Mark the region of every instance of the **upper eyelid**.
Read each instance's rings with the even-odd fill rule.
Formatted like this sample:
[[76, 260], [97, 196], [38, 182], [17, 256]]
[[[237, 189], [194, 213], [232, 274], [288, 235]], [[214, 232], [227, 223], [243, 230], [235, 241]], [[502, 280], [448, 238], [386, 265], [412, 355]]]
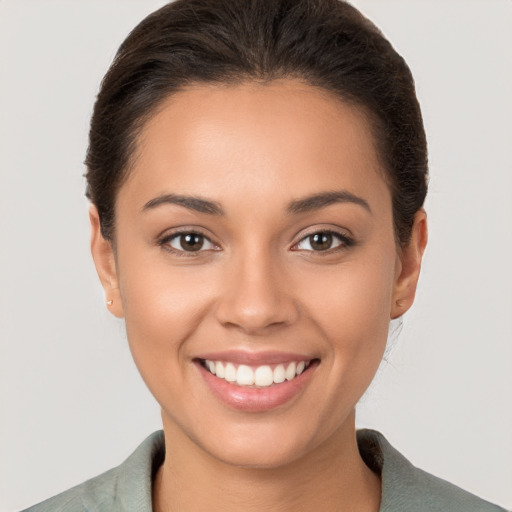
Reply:
[[293, 244], [295, 245], [306, 238], [313, 235], [320, 233], [328, 233], [333, 235], [338, 236], [342, 239], [347, 240], [354, 240], [353, 235], [347, 230], [343, 230], [342, 228], [326, 227], [324, 228], [313, 228], [304, 233], [303, 231], [300, 235], [296, 235], [295, 239], [298, 240]]
[[185, 227], [176, 228], [172, 231], [166, 230], [155, 238], [160, 242], [164, 240], [169, 240], [177, 236], [185, 234], [197, 234], [203, 236], [211, 242], [217, 245], [214, 241], [212, 235], [207, 232], [207, 231], [200, 228], [195, 227], [191, 227], [183, 226]]
[[309, 236], [320, 233], [327, 233], [340, 236], [341, 237], [346, 238], [350, 238], [350, 236], [349, 235], [332, 228], [325, 228], [323, 229], [315, 229], [301, 236], [301, 240], [308, 237]]
[[[205, 252], [214, 250], [215, 252], [220, 247], [218, 243], [213, 240], [212, 241], [212, 237], [204, 233], [201, 229], [195, 228], [181, 228], [167, 234], [164, 234], [157, 237], [156, 242], [157, 245], [163, 247], [169, 245], [168, 250], [175, 253], [175, 254], [180, 253], [186, 254], [189, 256], [197, 255]], [[187, 234], [196, 234], [201, 236], [205, 238], [207, 241], [215, 247], [212, 249], [207, 249], [195, 251], [187, 251], [173, 247], [169, 244], [172, 240], [182, 235], [186, 235]]]
[[[290, 247], [290, 250], [295, 251], [301, 251], [323, 255], [331, 254], [338, 251], [352, 247], [357, 244], [356, 243], [355, 239], [350, 235], [342, 233], [335, 229], [327, 229], [317, 229], [310, 232], [304, 235], [296, 242]], [[338, 238], [339, 242], [341, 242], [339, 246], [321, 251], [317, 251], [305, 249], [298, 249], [297, 246], [302, 242], [308, 238], [319, 233], [327, 233], [332, 235]]]

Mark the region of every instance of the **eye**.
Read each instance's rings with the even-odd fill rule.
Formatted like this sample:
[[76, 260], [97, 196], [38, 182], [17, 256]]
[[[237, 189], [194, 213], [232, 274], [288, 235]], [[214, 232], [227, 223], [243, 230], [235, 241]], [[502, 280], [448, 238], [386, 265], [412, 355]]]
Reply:
[[216, 249], [216, 246], [205, 236], [199, 233], [193, 232], [183, 232], [181, 233], [175, 234], [168, 237], [162, 241], [162, 245], [166, 244], [176, 251], [195, 252]]
[[325, 251], [343, 246], [348, 246], [352, 245], [352, 241], [341, 234], [328, 231], [319, 231], [303, 238], [296, 246], [297, 250], [316, 251], [316, 252]]

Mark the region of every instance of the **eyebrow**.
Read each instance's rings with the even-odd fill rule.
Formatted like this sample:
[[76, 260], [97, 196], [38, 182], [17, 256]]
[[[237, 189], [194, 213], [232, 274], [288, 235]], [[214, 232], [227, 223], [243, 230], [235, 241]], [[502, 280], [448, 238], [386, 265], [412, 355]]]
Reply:
[[[352, 203], [360, 206], [372, 213], [369, 203], [364, 199], [344, 190], [339, 191], [330, 191], [317, 193], [304, 198], [292, 201], [288, 206], [286, 210], [288, 214], [299, 214], [314, 211], [336, 203]], [[194, 196], [171, 194], [165, 194], [149, 200], [143, 207], [142, 211], [150, 210], [165, 204], [174, 204], [205, 214], [221, 216], [225, 215], [224, 211], [219, 203], [198, 196]]]
[[150, 210], [165, 204], [176, 204], [195, 211], [206, 214], [222, 216], [225, 213], [219, 203], [196, 196], [191, 196], [171, 194], [165, 194], [152, 199], [143, 206], [142, 211]]
[[355, 195], [352, 193], [345, 190], [339, 191], [330, 191], [317, 193], [304, 198], [292, 201], [287, 208], [287, 214], [299, 214], [314, 211], [325, 207], [335, 203], [350, 203], [358, 205], [365, 208], [371, 215], [372, 211], [368, 202], [364, 199]]

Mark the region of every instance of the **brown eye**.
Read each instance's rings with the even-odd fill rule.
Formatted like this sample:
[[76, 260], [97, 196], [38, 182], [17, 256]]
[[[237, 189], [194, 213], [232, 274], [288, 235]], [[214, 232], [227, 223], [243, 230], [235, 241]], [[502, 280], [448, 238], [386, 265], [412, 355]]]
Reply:
[[332, 234], [328, 233], [317, 233], [309, 237], [312, 249], [321, 251], [330, 249], [332, 245], [333, 239]]
[[197, 252], [203, 250], [209, 250], [214, 248], [213, 243], [207, 238], [201, 234], [192, 232], [186, 233], [180, 233], [173, 236], [168, 242], [171, 247], [176, 250], [180, 251], [193, 252]]
[[297, 246], [298, 250], [314, 251], [318, 252], [325, 251], [344, 245], [350, 245], [350, 241], [340, 234], [325, 231], [323, 232], [319, 232], [309, 235], [301, 240]]
[[183, 250], [192, 251], [197, 251], [201, 249], [203, 245], [204, 241], [204, 236], [193, 233], [188, 234], [180, 235], [179, 239], [180, 241], [180, 245]]

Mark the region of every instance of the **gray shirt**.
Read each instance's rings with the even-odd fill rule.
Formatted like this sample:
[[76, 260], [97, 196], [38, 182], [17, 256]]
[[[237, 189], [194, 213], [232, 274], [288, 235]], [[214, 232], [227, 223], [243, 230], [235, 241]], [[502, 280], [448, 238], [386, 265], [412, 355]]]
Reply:
[[[410, 462], [388, 443], [381, 433], [363, 428], [356, 433], [360, 452], [366, 464], [375, 472], [381, 476], [382, 484], [382, 492], [380, 512], [506, 512], [501, 508], [489, 503], [443, 480], [433, 476], [413, 466]], [[163, 431], [157, 431], [148, 437], [121, 465], [26, 510], [26, 512], [152, 512], [151, 487], [154, 474], [163, 461], [165, 452]]]

